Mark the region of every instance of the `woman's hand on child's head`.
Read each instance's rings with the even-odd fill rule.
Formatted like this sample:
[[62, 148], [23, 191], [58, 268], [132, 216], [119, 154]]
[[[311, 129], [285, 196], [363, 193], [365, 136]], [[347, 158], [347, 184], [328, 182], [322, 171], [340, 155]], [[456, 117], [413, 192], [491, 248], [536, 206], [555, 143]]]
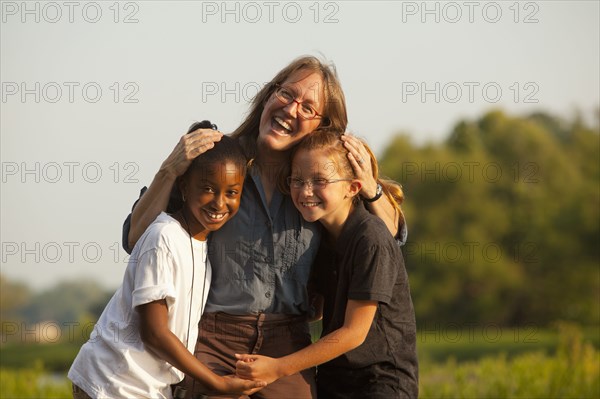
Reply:
[[371, 198], [376, 195], [377, 183], [373, 176], [371, 161], [371, 156], [363, 144], [358, 138], [348, 133], [344, 133], [341, 138], [344, 143], [344, 146], [349, 152], [347, 157], [354, 171], [357, 178], [361, 183], [362, 187], [360, 195], [365, 198]]
[[280, 369], [280, 365], [278, 359], [268, 357], [259, 355], [243, 355], [237, 354], [235, 355], [238, 360], [236, 363], [236, 375], [241, 378], [246, 379], [266, 381], [269, 384], [284, 376], [284, 375]]
[[198, 129], [181, 137], [178, 143], [166, 160], [162, 164], [161, 169], [172, 175], [173, 178], [183, 175], [188, 168], [194, 158], [214, 147], [214, 143], [221, 140], [222, 133], [212, 129]]

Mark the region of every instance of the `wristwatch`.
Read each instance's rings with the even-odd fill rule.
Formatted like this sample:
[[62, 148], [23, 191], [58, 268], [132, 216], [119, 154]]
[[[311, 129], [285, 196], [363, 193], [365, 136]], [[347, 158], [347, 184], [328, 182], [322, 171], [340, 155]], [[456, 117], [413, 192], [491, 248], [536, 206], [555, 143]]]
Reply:
[[376, 189], [376, 193], [374, 197], [370, 198], [363, 198], [363, 200], [369, 203], [375, 202], [376, 201], [381, 197], [383, 193], [383, 189], [381, 185], [381, 184], [378, 183]]

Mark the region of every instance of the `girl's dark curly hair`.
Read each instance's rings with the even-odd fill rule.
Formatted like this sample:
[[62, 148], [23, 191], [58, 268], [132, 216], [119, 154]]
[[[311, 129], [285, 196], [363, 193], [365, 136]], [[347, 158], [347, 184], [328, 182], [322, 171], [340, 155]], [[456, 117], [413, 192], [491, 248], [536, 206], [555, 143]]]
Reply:
[[[247, 160], [244, 154], [243, 150], [238, 141], [228, 136], [224, 135], [220, 141], [216, 142], [213, 148], [203, 153], [196, 157], [183, 175], [179, 177], [171, 192], [169, 202], [167, 206], [167, 212], [172, 214], [180, 210], [183, 205], [183, 201], [179, 186], [179, 180], [183, 178], [192, 170], [206, 170], [206, 165], [211, 164], [220, 163], [226, 161], [232, 162], [239, 166], [239, 170], [243, 178], [246, 174], [247, 170]], [[218, 130], [216, 125], [207, 120], [193, 123], [188, 130], [188, 134], [200, 129], [209, 129]]]

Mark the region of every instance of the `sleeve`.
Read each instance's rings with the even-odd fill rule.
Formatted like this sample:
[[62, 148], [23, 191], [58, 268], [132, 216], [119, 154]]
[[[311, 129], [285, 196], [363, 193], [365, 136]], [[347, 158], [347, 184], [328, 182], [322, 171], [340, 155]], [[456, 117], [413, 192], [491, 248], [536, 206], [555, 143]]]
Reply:
[[[123, 224], [122, 231], [122, 245], [124, 250], [130, 255], [133, 249], [134, 248], [130, 248], [129, 245], [128, 238], [131, 226], [131, 212], [126, 218]], [[141, 189], [139, 197], [135, 202], [132, 207], [132, 212], [135, 207], [139, 201], [139, 200], [148, 188], [145, 186]]]
[[136, 271], [132, 296], [132, 309], [141, 305], [162, 299], [166, 299], [169, 304], [175, 300], [174, 271], [174, 262], [171, 253], [160, 247], [150, 249], [142, 253], [137, 260]]
[[389, 303], [392, 298], [393, 289], [396, 283], [398, 276], [398, 272], [403, 266], [403, 259], [399, 250], [393, 250], [399, 247], [392, 248], [370, 240], [361, 240], [353, 257], [353, 263], [350, 278], [350, 282], [348, 294], [348, 299], [361, 300], [368, 300]]
[[396, 236], [394, 237], [399, 247], [404, 246], [407, 240], [408, 232], [408, 231], [406, 219], [404, 214], [402, 212], [399, 219], [398, 230]]

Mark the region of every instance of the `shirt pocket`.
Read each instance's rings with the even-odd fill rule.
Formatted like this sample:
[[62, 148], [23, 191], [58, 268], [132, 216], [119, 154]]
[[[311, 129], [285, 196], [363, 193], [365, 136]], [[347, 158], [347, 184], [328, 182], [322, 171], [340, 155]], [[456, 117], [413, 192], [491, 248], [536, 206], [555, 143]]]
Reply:
[[210, 260], [212, 268], [212, 281], [248, 280], [253, 278], [254, 274], [254, 254], [253, 245], [255, 241], [254, 236], [253, 227], [254, 219], [252, 215], [254, 211], [254, 206], [251, 202], [246, 200], [240, 207], [237, 215], [218, 230], [210, 234], [208, 256]]

